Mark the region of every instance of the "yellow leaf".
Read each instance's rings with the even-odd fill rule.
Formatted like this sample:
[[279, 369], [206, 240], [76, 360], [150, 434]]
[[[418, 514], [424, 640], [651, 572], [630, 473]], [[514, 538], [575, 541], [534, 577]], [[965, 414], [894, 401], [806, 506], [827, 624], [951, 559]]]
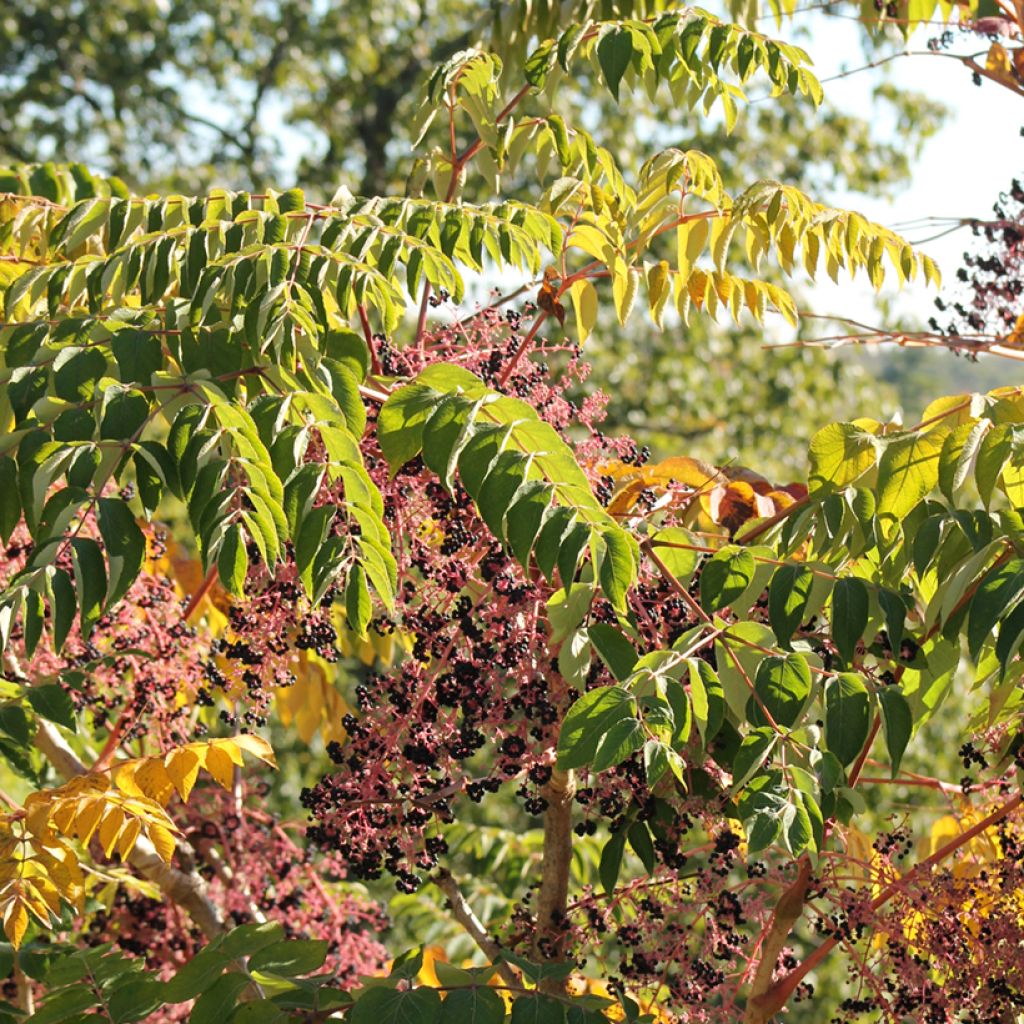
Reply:
[[112, 806], [103, 818], [98, 830], [98, 837], [105, 855], [108, 859], [112, 854], [125, 823], [125, 812], [120, 806]]
[[6, 937], [16, 949], [20, 947], [28, 925], [28, 914], [24, 906], [19, 900], [8, 905], [5, 911], [3, 924]]
[[158, 855], [165, 863], [169, 863], [176, 847], [175, 837], [170, 829], [158, 824], [152, 824], [148, 831], [148, 836]]
[[709, 221], [705, 218], [693, 220], [680, 225], [677, 229], [677, 264], [679, 272], [684, 278], [688, 277], [696, 261], [702, 253], [706, 244], [709, 233]]
[[242, 745], [240, 741], [242, 737], [238, 737], [217, 739], [210, 741], [209, 746], [212, 749], [216, 749], [223, 750], [231, 760], [234, 765], [241, 767], [244, 763], [241, 751]]
[[165, 766], [167, 774], [182, 800], [187, 801], [196, 781], [201, 763], [199, 755], [194, 751], [187, 747], [171, 752], [166, 759]]
[[118, 853], [122, 861], [126, 860], [128, 856], [131, 852], [142, 830], [142, 821], [136, 817], [128, 821], [117, 840], [116, 847]]
[[235, 763], [224, 749], [212, 745], [207, 748], [204, 759], [206, 769], [214, 779], [222, 788], [230, 790], [233, 782]]
[[586, 279], [581, 279], [574, 282], [570, 290], [580, 344], [584, 343], [592, 331], [596, 322], [598, 306], [598, 299], [596, 290], [591, 282]]
[[635, 300], [639, 284], [637, 271], [626, 264], [625, 260], [617, 255], [612, 265], [612, 284], [613, 298], [617, 316], [620, 324], [624, 324], [628, 318]]
[[269, 742], [259, 736], [252, 734], [240, 734], [231, 741], [239, 748], [255, 756], [271, 766], [276, 768], [276, 761], [273, 749]]
[[669, 275], [669, 264], [663, 260], [649, 268], [647, 274], [647, 282], [649, 301], [649, 306], [652, 319], [659, 328], [662, 326], [662, 316], [664, 307], [671, 290]]
[[986, 68], [996, 79], [1005, 84], [1016, 88], [1018, 84], [1013, 69], [1013, 65], [1008, 51], [999, 42], [992, 42], [986, 58]]
[[169, 800], [175, 789], [174, 785], [166, 770], [162, 760], [155, 758], [150, 758], [145, 760], [135, 774], [135, 780], [143, 795], [150, 798], [163, 806]]
[[[102, 798], [96, 797], [89, 800], [83, 805], [79, 805], [76, 813], [72, 804], [73, 826], [75, 833], [84, 843], [88, 843], [100, 822], [107, 805]], [[70, 832], [71, 822], [68, 828], [60, 826], [56, 813], [53, 820], [63, 832]]]

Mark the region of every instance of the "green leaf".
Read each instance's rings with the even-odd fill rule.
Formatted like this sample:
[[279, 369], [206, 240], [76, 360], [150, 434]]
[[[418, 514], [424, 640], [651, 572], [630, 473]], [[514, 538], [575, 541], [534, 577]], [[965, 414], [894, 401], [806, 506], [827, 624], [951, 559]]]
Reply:
[[808, 618], [807, 611], [815, 578], [811, 570], [802, 565], [788, 564], [780, 567], [775, 573], [769, 586], [768, 603], [769, 620], [779, 644], [788, 647], [795, 632]]
[[284, 940], [261, 948], [251, 956], [248, 965], [249, 970], [280, 975], [287, 977], [297, 977], [308, 974], [320, 968], [325, 961], [328, 950], [328, 942], [321, 940]]
[[468, 989], [460, 989], [449, 992], [443, 1002], [441, 1018], [441, 1024], [501, 1024], [505, 1019], [505, 1006], [497, 991], [488, 985], [480, 984]]
[[604, 594], [617, 612], [622, 613], [626, 610], [626, 598], [629, 588], [635, 577], [637, 568], [633, 542], [625, 532], [616, 526], [601, 530], [601, 537], [604, 547], [599, 563], [598, 576]]
[[[755, 693], [776, 724], [784, 728], [792, 728], [801, 716], [810, 695], [812, 682], [810, 669], [806, 660], [802, 655], [794, 653], [784, 656], [767, 656], [760, 662], [754, 681]], [[764, 724], [764, 716], [760, 704], [752, 697], [747, 716], [754, 725]]]
[[603, 847], [599, 863], [599, 875], [603, 889], [609, 895], [614, 893], [617, 883], [625, 848], [626, 834], [624, 830], [613, 834]]
[[885, 732], [886, 745], [891, 764], [892, 778], [896, 776], [905, 751], [913, 730], [913, 717], [908, 702], [900, 691], [892, 687], [887, 687], [877, 693]]
[[32, 687], [26, 691], [26, 697], [33, 710], [43, 718], [74, 731], [76, 723], [73, 703], [70, 697], [59, 684], [52, 683]]
[[869, 597], [867, 588], [863, 581], [855, 577], [844, 577], [835, 583], [832, 598], [832, 638], [840, 655], [847, 664], [852, 663], [858, 643], [867, 627], [869, 612]]
[[631, 641], [617, 628], [608, 624], [598, 623], [588, 627], [587, 634], [594, 648], [610, 670], [617, 681], [622, 682], [630, 675], [637, 661], [637, 653]]
[[87, 637], [102, 614], [108, 588], [106, 570], [102, 553], [98, 544], [90, 538], [77, 537], [71, 541], [72, 557], [75, 579], [75, 589], [82, 636]]
[[223, 1024], [237, 1004], [239, 995], [251, 984], [250, 979], [244, 974], [232, 971], [221, 975], [197, 998], [189, 1017], [190, 1024]]
[[104, 440], [121, 440], [136, 439], [150, 413], [149, 401], [142, 392], [118, 386], [107, 387], [103, 395], [100, 436]]
[[643, 747], [645, 736], [644, 730], [640, 721], [634, 718], [623, 718], [613, 724], [609, 730], [600, 738], [595, 751], [592, 764], [592, 772], [599, 773], [623, 762]]
[[700, 577], [700, 594], [702, 607], [709, 613], [725, 608], [742, 595], [753, 579], [756, 569], [756, 563], [752, 554], [745, 549], [730, 545], [721, 549], [704, 565]]
[[531, 994], [518, 996], [513, 1003], [510, 1019], [511, 1024], [562, 1024], [565, 1020], [565, 1008], [563, 1004], [550, 996], [539, 993], [529, 993]]
[[368, 626], [372, 613], [372, 603], [366, 580], [366, 574], [361, 566], [356, 565], [350, 570], [345, 590], [346, 616], [350, 627], [361, 637], [366, 636]]
[[933, 430], [925, 433], [917, 433], [889, 442], [880, 458], [877, 484], [878, 496], [877, 513], [880, 518], [900, 523], [938, 483], [939, 471], [939, 458], [945, 438], [944, 431]]
[[239, 523], [235, 522], [227, 527], [218, 553], [217, 562], [218, 574], [222, 583], [227, 591], [237, 597], [243, 596], [248, 564], [244, 533]]
[[155, 978], [145, 977], [131, 979], [117, 986], [112, 992], [109, 998], [109, 1010], [113, 1024], [127, 1024], [145, 1019], [164, 1005], [164, 985]]
[[708, 662], [698, 658], [690, 658], [689, 663], [689, 672], [690, 694], [693, 717], [702, 741], [706, 746], [717, 734], [724, 720], [726, 708], [722, 684], [716, 672]]
[[614, 28], [603, 35], [597, 46], [597, 57], [606, 83], [617, 102], [619, 98], [619, 87], [622, 79], [631, 62], [633, 54], [633, 40], [631, 32], [626, 28]]
[[57, 569], [50, 582], [52, 594], [52, 633], [54, 650], [60, 652], [73, 624], [77, 607], [77, 600], [75, 588], [70, 576], [62, 569]]
[[671, 772], [678, 782], [685, 787], [684, 762], [678, 753], [666, 744], [656, 740], [647, 740], [644, 745], [644, 764], [648, 787], [653, 788], [667, 772]]
[[100, 498], [98, 504], [98, 520], [100, 532], [106, 551], [109, 575], [109, 585], [104, 607], [109, 608], [121, 600], [140, 574], [146, 551], [146, 540], [129, 507], [120, 499]]
[[1024, 594], [1024, 560], [1014, 559], [1005, 565], [996, 567], [985, 576], [975, 593], [969, 607], [967, 632], [968, 648], [972, 658], [977, 662], [983, 643], [994, 639], [995, 627], [1007, 617], [1010, 609], [1018, 603]]
[[23, 708], [14, 704], [8, 704], [0, 707], [0, 730], [12, 739], [20, 746], [27, 746], [30, 738], [29, 720]]
[[0, 539], [6, 544], [18, 523], [21, 516], [21, 505], [17, 481], [17, 466], [14, 460], [8, 456], [1, 456], [0, 461]]
[[828, 747], [844, 766], [850, 764], [861, 752], [871, 727], [871, 705], [870, 694], [859, 676], [852, 673], [843, 673], [826, 682], [825, 693], [826, 714], [825, 721], [825, 736]]
[[56, 357], [53, 364], [53, 383], [54, 393], [60, 398], [73, 403], [88, 401], [93, 397], [97, 381], [106, 373], [107, 359], [99, 348], [65, 348]]
[[744, 737], [732, 765], [733, 785], [732, 790], [734, 794], [740, 790], [760, 768], [777, 741], [778, 735], [768, 726], [753, 730]]
[[[807, 798], [802, 794], [795, 794], [795, 799], [787, 804], [782, 813], [782, 835], [785, 846], [793, 856], [797, 856], [808, 848], [816, 848], [814, 830], [811, 817], [804, 802]], [[813, 809], [817, 810], [816, 804]]]
[[402, 990], [385, 987], [372, 987], [358, 997], [347, 1018], [350, 1024], [439, 1024], [442, 1012], [442, 1002], [436, 990], [424, 987]]
[[857, 480], [874, 465], [877, 454], [877, 440], [871, 432], [856, 423], [833, 423], [819, 430], [811, 440], [809, 450], [809, 482], [811, 491], [842, 489]]
[[165, 997], [169, 1003], [177, 1003], [192, 999], [208, 989], [223, 972], [224, 968], [230, 963], [230, 958], [225, 955], [214, 945], [208, 945], [177, 971], [174, 977], [165, 984]]
[[628, 691], [616, 685], [592, 689], [571, 706], [563, 722], [558, 742], [557, 757], [559, 767], [563, 769], [579, 768], [591, 762], [602, 738], [615, 724], [625, 719], [632, 719], [633, 696]]
[[284, 934], [283, 926], [277, 921], [244, 925], [233, 929], [221, 942], [220, 949], [226, 956], [237, 958], [250, 956], [269, 945], [283, 940]]
[[656, 531], [652, 536], [650, 542], [660, 560], [676, 580], [685, 586], [696, 570], [700, 560], [700, 555], [696, 548], [695, 537], [688, 531], [679, 527], [669, 527]]

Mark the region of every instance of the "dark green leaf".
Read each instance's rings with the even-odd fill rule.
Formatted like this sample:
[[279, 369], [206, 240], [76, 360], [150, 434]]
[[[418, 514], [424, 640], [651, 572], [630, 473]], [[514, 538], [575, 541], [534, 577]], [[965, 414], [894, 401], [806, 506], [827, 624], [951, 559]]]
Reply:
[[829, 748], [844, 766], [850, 764], [862, 750], [871, 726], [871, 707], [870, 694], [858, 675], [851, 673], [843, 673], [826, 682], [825, 693], [826, 714], [825, 721], [825, 737]]
[[99, 527], [106, 551], [110, 580], [105, 607], [110, 607], [121, 599], [139, 576], [146, 551], [145, 537], [136, 522], [134, 515], [126, 504], [118, 499], [100, 498], [98, 504], [98, 517]]
[[511, 1024], [564, 1024], [565, 1018], [565, 1005], [554, 998], [539, 993], [531, 994], [517, 997], [513, 1004], [510, 1018]]
[[131, 979], [117, 986], [113, 991], [109, 1000], [110, 1015], [114, 1024], [127, 1024], [131, 1022], [143, 1020], [158, 1009], [164, 1004], [163, 984], [154, 978], [144, 977]]
[[700, 588], [701, 604], [708, 613], [714, 612], [726, 607], [741, 596], [753, 579], [756, 568], [755, 558], [748, 550], [729, 545], [716, 553], [703, 567], [700, 577]]
[[90, 538], [78, 537], [72, 540], [72, 559], [75, 577], [75, 588], [82, 636], [87, 637], [102, 614], [107, 592], [107, 576], [103, 556], [99, 545]]
[[186, 963], [165, 986], [165, 997], [168, 1002], [177, 1003], [191, 999], [206, 991], [223, 972], [224, 968], [230, 963], [230, 959], [215, 946], [207, 946]]
[[[785, 728], [793, 727], [799, 719], [810, 695], [812, 679], [806, 659], [801, 654], [790, 654], [784, 657], [776, 656], [765, 657], [759, 665], [754, 682], [755, 694], [778, 726]], [[757, 725], [764, 724], [763, 708], [752, 696], [748, 713], [750, 721]]]
[[248, 966], [250, 971], [268, 972], [289, 977], [298, 977], [319, 969], [325, 961], [328, 950], [328, 942], [321, 940], [285, 940], [263, 947], [251, 956]]
[[619, 97], [619, 87], [622, 79], [631, 62], [633, 54], [633, 40], [631, 32], [626, 28], [614, 28], [602, 36], [597, 47], [597, 57], [607, 85], [617, 102]]
[[599, 740], [592, 761], [592, 771], [598, 773], [623, 762], [643, 746], [645, 735], [643, 727], [638, 719], [628, 717], [615, 722]]
[[878, 692], [878, 696], [885, 732], [886, 744], [891, 763], [892, 776], [895, 777], [898, 772], [901, 761], [913, 729], [913, 718], [910, 707], [902, 693], [890, 686]]
[[366, 990], [358, 999], [346, 1019], [352, 1024], [436, 1024], [441, 1020], [442, 1004], [439, 993], [433, 989], [424, 987], [402, 990], [384, 987], [376, 987]]
[[809, 602], [814, 581], [814, 574], [804, 565], [789, 564], [781, 567], [776, 571], [769, 586], [768, 605], [770, 625], [779, 643], [788, 648], [790, 641], [794, 634], [807, 618], [806, 612]]
[[235, 1007], [242, 992], [252, 984], [245, 974], [233, 971], [219, 976], [196, 1000], [189, 1017], [189, 1024], [223, 1024]]
[[494, 988], [482, 984], [469, 989], [461, 989], [449, 992], [443, 1003], [441, 1019], [442, 1024], [501, 1024], [505, 1019], [505, 1008], [502, 999]]
[[248, 559], [246, 551], [245, 536], [240, 525], [236, 521], [226, 528], [217, 559], [218, 575], [226, 591], [240, 598], [244, 592], [244, 586], [248, 568]]
[[863, 581], [855, 577], [846, 577], [837, 581], [833, 589], [832, 604], [832, 638], [840, 655], [847, 664], [852, 663], [858, 644], [867, 626], [869, 610], [869, 601], [867, 588]]
[[74, 707], [70, 697], [60, 685], [54, 683], [42, 685], [30, 688], [26, 694], [27, 700], [37, 714], [48, 720], [72, 730], [75, 728], [75, 720]]
[[10, 456], [1, 456], [0, 461], [0, 538], [6, 545], [21, 516], [21, 505], [17, 483], [17, 467], [15, 462]]
[[588, 628], [587, 633], [594, 648], [617, 680], [621, 682], [630, 675], [637, 661], [637, 653], [628, 637], [614, 626], [603, 623], [596, 623]]
[[624, 830], [613, 834], [602, 849], [599, 865], [599, 875], [603, 889], [609, 895], [615, 891], [625, 849], [626, 835]]

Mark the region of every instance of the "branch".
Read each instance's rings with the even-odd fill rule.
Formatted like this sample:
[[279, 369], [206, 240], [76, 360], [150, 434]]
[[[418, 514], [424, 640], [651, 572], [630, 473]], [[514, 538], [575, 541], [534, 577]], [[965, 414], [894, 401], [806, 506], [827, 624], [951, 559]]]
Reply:
[[[889, 884], [870, 904], [872, 910], [877, 910], [904, 888], [979, 835], [1008, 816], [1021, 806], [1024, 795], [1017, 794], [986, 817], [920, 862], [904, 876]], [[759, 1007], [763, 1016], [754, 1019], [765, 1021], [781, 1009], [805, 976], [822, 962], [840, 940], [833, 937], [826, 940], [793, 971], [778, 982], [762, 999]]]
[[445, 869], [439, 869], [432, 878], [433, 882], [445, 895], [451, 907], [453, 916], [479, 948], [496, 968], [498, 974], [506, 984], [514, 986], [520, 984], [520, 979], [515, 971], [506, 963], [502, 961], [502, 948], [489, 933], [466, 900], [450, 872]]
[[[541, 791], [548, 804], [545, 814], [543, 852], [533, 951], [536, 959], [557, 961], [561, 958], [566, 932], [565, 922], [568, 897], [568, 886], [572, 855], [572, 833], [571, 816], [575, 785], [573, 773], [555, 769], [549, 781]], [[541, 980], [539, 987], [542, 991], [560, 993], [564, 984], [557, 979]]]
[[761, 955], [743, 1019], [743, 1024], [766, 1024], [771, 1014], [761, 1011], [761, 1003], [771, 987], [776, 964], [794, 926], [801, 917], [811, 877], [811, 866], [809, 858], [805, 856], [802, 860], [797, 877], [781, 896], [772, 916], [770, 925], [762, 936]]

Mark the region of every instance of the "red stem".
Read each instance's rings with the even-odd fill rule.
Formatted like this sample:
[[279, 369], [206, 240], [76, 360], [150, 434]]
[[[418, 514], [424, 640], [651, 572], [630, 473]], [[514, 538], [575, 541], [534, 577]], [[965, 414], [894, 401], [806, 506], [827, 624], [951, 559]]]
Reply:
[[[983, 832], [1006, 817], [1020, 806], [1024, 797], [1019, 793], [986, 817], [920, 862], [906, 875], [886, 887], [871, 903], [871, 909], [876, 911], [909, 883], [948, 857]], [[828, 954], [838, 943], [839, 939], [829, 938], [804, 960], [793, 972], [782, 979], [766, 994], [759, 1007], [767, 1018], [781, 1009], [806, 975], [825, 959]]]

